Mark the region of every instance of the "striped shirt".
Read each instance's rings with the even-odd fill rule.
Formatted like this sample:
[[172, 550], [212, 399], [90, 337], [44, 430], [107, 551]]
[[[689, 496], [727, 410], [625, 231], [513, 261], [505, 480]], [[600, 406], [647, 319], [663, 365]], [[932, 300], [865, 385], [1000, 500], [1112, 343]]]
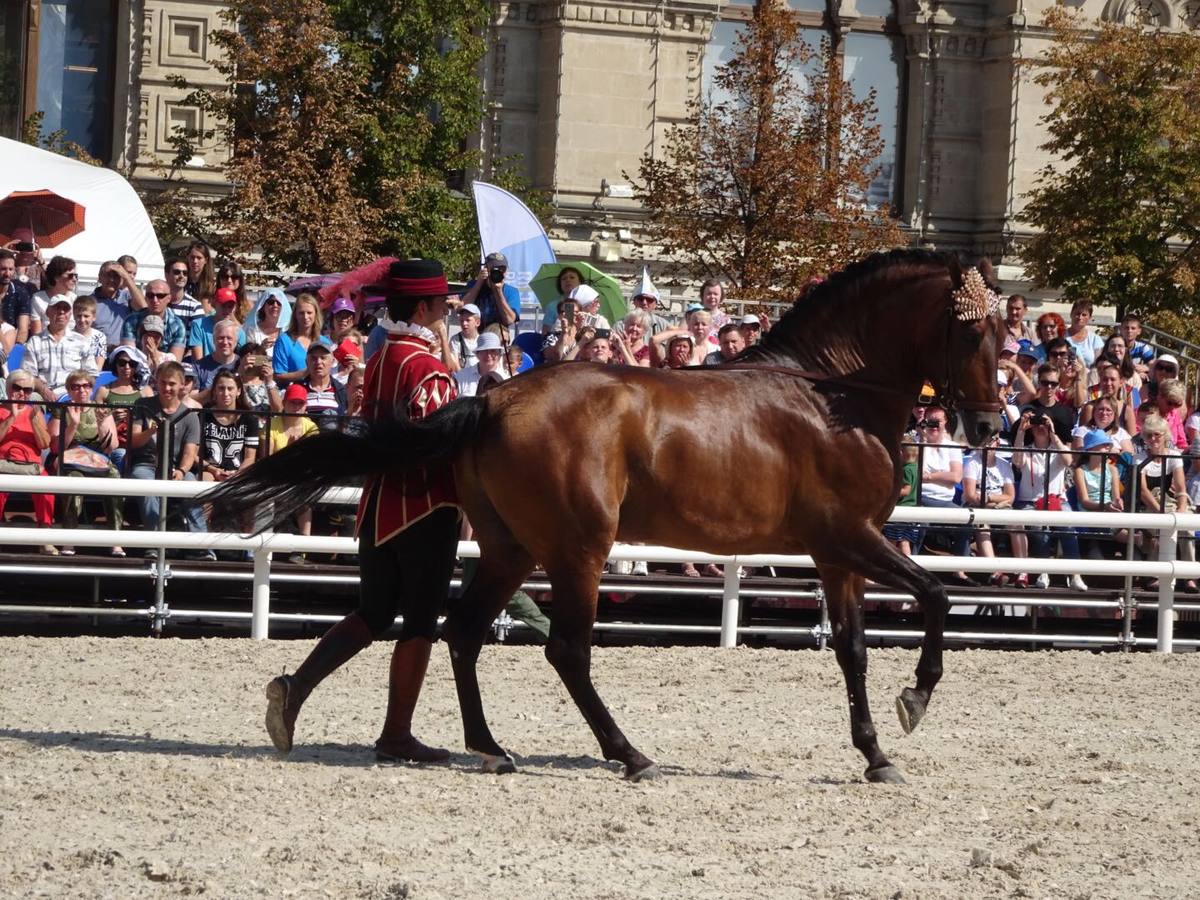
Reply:
[[189, 334], [193, 321], [203, 318], [206, 314], [202, 303], [186, 292], [179, 301], [172, 301], [167, 308], [172, 312], [183, 322], [185, 335]]
[[308, 414], [322, 431], [337, 429], [339, 421], [336, 417], [346, 413], [346, 392], [344, 386], [332, 379], [328, 387], [323, 389], [312, 386], [307, 378], [297, 382], [308, 391], [307, 410]]

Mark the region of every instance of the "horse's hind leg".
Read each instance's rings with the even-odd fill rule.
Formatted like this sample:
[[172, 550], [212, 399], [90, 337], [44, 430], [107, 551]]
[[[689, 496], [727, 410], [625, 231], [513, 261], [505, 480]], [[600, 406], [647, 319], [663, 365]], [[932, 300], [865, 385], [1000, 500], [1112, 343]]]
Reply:
[[862, 576], [838, 567], [817, 563], [826, 593], [833, 632], [835, 652], [844, 676], [849, 704], [852, 742], [868, 761], [865, 777], [872, 782], [904, 783], [903, 776], [880, 749], [869, 709], [866, 686], [867, 660], [861, 605], [864, 580]]
[[660, 773], [653, 761], [632, 746], [615, 722], [595, 688], [590, 675], [591, 636], [596, 614], [599, 578], [603, 560], [602, 556], [600, 561], [587, 569], [546, 566], [553, 590], [554, 612], [546, 654], [599, 742], [604, 758], [620, 762], [625, 765], [625, 777], [633, 782], [655, 777]]
[[495, 741], [484, 714], [477, 673], [477, 662], [488, 631], [498, 614], [533, 568], [533, 561], [519, 545], [505, 543], [500, 550], [494, 545], [481, 545], [482, 554], [479, 566], [463, 595], [447, 617], [443, 630], [443, 637], [449, 649], [463, 724], [465, 744], [468, 750], [482, 756], [486, 771], [501, 773], [516, 770], [510, 755]]

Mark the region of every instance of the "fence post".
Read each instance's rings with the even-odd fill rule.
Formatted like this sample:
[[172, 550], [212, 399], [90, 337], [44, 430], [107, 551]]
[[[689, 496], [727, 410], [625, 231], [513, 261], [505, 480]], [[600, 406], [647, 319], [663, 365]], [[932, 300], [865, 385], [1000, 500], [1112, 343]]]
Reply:
[[740, 580], [738, 574], [738, 561], [736, 556], [726, 563], [724, 574], [724, 584], [720, 646], [724, 648], [734, 648], [737, 644], [737, 637], [739, 613], [739, 602]]
[[[1174, 595], [1174, 577], [1160, 577], [1158, 592], [1157, 651], [1166, 654], [1173, 653]], [[1159, 543], [1159, 561], [1175, 562], [1177, 550], [1177, 526], [1173, 525], [1160, 530]]]
[[253, 576], [251, 638], [255, 640], [266, 640], [269, 636], [270, 586], [270, 569], [272, 552], [262, 547], [253, 550]]

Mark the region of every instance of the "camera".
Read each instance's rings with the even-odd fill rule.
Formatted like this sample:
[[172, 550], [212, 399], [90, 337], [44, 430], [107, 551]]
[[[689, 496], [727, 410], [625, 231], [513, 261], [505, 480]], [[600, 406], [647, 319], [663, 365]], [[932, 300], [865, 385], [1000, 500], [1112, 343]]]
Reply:
[[28, 241], [19, 241], [14, 244], [13, 248], [15, 252], [24, 253], [31, 253], [35, 251], [35, 243]]
[[489, 270], [489, 280], [494, 283], [499, 283], [503, 281], [507, 270], [503, 267], [494, 267]]
[[604, 329], [596, 328], [594, 336], [596, 338], [601, 338], [608, 339], [611, 333], [610, 329]]

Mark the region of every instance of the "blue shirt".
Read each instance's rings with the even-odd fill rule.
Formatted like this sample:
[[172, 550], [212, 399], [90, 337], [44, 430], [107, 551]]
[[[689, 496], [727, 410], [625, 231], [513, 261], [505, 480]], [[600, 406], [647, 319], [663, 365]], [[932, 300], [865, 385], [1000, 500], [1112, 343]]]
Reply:
[[199, 391], [208, 390], [212, 385], [216, 375], [219, 371], [228, 370], [236, 373], [239, 362], [239, 357], [235, 355], [234, 359], [228, 363], [218, 363], [209, 352], [200, 360], [191, 362], [196, 372], [195, 389]]
[[[278, 374], [297, 371], [306, 369], [306, 363], [307, 349], [286, 333], [281, 333], [275, 344], [273, 354], [273, 371]], [[327, 336], [322, 336], [318, 339], [322, 344], [333, 347]]]
[[[481, 329], [493, 324], [503, 324], [498, 313], [498, 304], [489, 284], [485, 283], [480, 289], [474, 304], [480, 308], [481, 314]], [[506, 302], [516, 317], [511, 325], [515, 326], [520, 319], [521, 303], [520, 293], [515, 286], [505, 283], [502, 287], [503, 294]], [[467, 284], [468, 292], [477, 282], [473, 280]]]
[[[183, 322], [169, 309], [165, 309], [162, 316], [165, 324], [165, 332], [162, 345], [165, 349], [172, 349], [177, 346], [183, 348], [186, 343], [186, 336]], [[129, 314], [126, 318], [121, 331], [121, 341], [136, 345], [139, 329], [142, 322], [151, 313], [147, 308]]]
[[[187, 342], [187, 347], [199, 346], [203, 357], [213, 353], [215, 348], [214, 337], [214, 328], [217, 320], [214, 313], [192, 321]], [[245, 334], [239, 326], [237, 333], [236, 347], [241, 347], [246, 343]], [[236, 325], [236, 320], [232, 320]]]
[[122, 290], [112, 298], [105, 298], [95, 294], [91, 295], [96, 303], [96, 315], [94, 326], [97, 330], [104, 334], [108, 345], [113, 346], [120, 344], [123, 324], [131, 311], [129, 305], [127, 291]]
[[14, 280], [10, 283], [0, 304], [0, 317], [15, 328], [18, 326], [18, 316], [23, 315], [32, 315], [31, 300], [31, 292], [20, 282]]

